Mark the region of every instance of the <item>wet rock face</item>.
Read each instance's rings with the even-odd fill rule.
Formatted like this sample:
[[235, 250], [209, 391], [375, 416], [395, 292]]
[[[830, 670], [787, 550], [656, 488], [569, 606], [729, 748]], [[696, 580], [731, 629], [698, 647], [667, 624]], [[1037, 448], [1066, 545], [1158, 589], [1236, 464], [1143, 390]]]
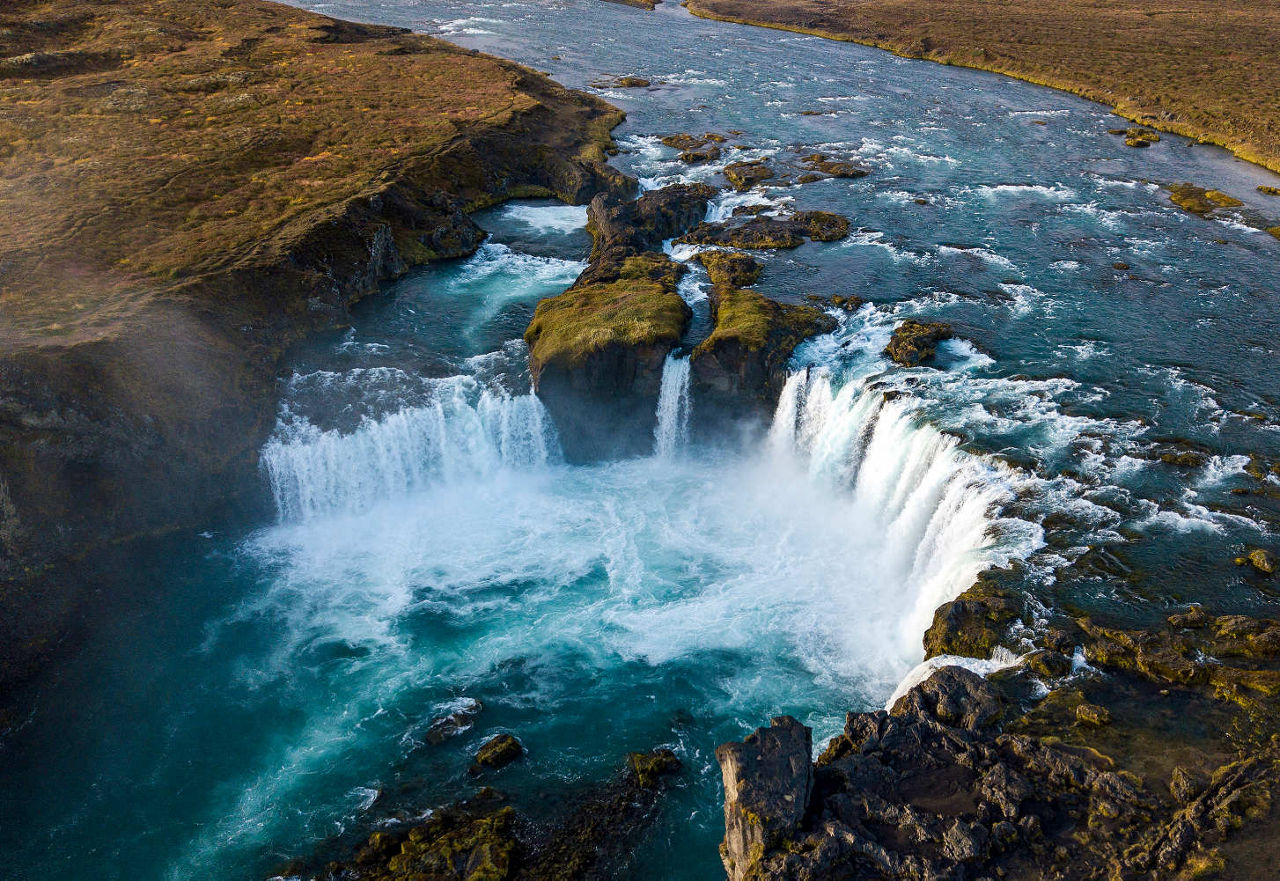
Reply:
[[760, 728], [740, 743], [723, 744], [716, 751], [724, 781], [726, 834], [722, 848], [722, 856], [730, 881], [743, 881], [759, 866], [764, 854], [779, 847], [797, 835], [806, 812], [813, 786], [812, 747], [811, 731], [790, 716], [774, 718], [769, 728]]
[[[806, 740], [795, 721], [778, 720], [741, 744], [728, 744], [717, 751], [726, 783], [726, 835], [721, 852], [731, 881], [818, 881], [822, 879], [1064, 879], [1193, 877], [1204, 866], [1223, 862], [1212, 849], [1248, 819], [1267, 816], [1270, 792], [1280, 777], [1280, 753], [1274, 744], [1219, 767], [1210, 780], [1184, 770], [1175, 774], [1168, 790], [1157, 789], [1094, 752], [1061, 746], [1055, 740], [1001, 731], [1001, 711], [1007, 702], [998, 686], [962, 668], [945, 667], [906, 694], [890, 712], [849, 714], [843, 733], [835, 738], [815, 763], [808, 806], [800, 811], [784, 796], [805, 792], [809, 779], [793, 765]], [[1083, 703], [1088, 726], [1106, 725], [1093, 705]]]

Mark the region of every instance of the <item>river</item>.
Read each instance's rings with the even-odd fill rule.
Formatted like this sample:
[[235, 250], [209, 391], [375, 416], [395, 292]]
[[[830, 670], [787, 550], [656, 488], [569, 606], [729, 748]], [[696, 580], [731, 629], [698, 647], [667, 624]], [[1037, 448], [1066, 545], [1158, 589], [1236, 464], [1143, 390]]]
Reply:
[[[814, 727], [817, 741], [840, 730], [845, 712], [880, 707], [923, 657], [920, 639], [935, 610], [989, 566], [1013, 563], [1046, 621], [1062, 606], [1155, 621], [1173, 604], [1211, 595], [1222, 611], [1275, 609], [1275, 598], [1229, 562], [1244, 546], [1274, 546], [1275, 508], [1231, 490], [1252, 487], [1247, 456], [1280, 457], [1280, 242], [1256, 228], [1280, 206], [1254, 190], [1277, 176], [1173, 135], [1142, 151], [1105, 132], [1122, 123], [1095, 104], [1032, 85], [817, 38], [697, 20], [669, 2], [653, 13], [593, 0], [488, 4], [387, 0], [297, 4], [339, 17], [401, 25], [527, 63], [576, 88], [635, 74], [652, 88], [594, 90], [628, 112], [615, 164], [651, 187], [688, 179], [717, 183], [725, 162], [764, 157], [782, 167], [817, 152], [867, 165], [868, 177], [721, 193], [712, 218], [745, 204], [840, 212], [853, 221], [848, 240], [765, 254], [760, 290], [783, 301], [851, 293], [870, 303], [798, 350], [773, 422], [743, 436], [691, 442], [687, 363], [667, 363], [653, 457], [587, 465], [565, 464], [554, 424], [529, 388], [522, 334], [537, 301], [565, 289], [586, 264], [585, 209], [534, 201], [498, 207], [477, 218], [493, 235], [475, 257], [420, 269], [356, 311], [350, 329], [301, 351], [283, 388], [279, 427], [261, 454], [274, 518], [223, 523], [139, 548], [115, 576], [119, 607], [36, 701], [1, 770], [0, 840], [12, 878], [178, 879], [264, 877], [289, 858], [472, 792], [469, 758], [487, 736], [514, 732], [529, 756], [491, 779], [534, 816], [553, 817], [579, 788], [610, 777], [628, 750], [673, 747], [687, 770], [628, 869], [635, 878], [716, 878], [722, 821], [715, 747], [785, 712]], [[910, 316], [949, 321], [957, 332], [931, 368], [892, 368], [880, 354], [896, 321]], [[1157, 183], [1186, 180], [1227, 191], [1246, 204], [1213, 220], [1177, 210]], [[686, 166], [659, 136], [737, 131], [720, 162]], [[433, 719], [479, 700], [473, 728], [438, 745], [426, 738]], [[681, 292], [705, 314], [705, 273], [693, 266]], [[1194, 468], [1158, 461], [1169, 445], [1203, 451]], [[1099, 547], [1115, 550], [1107, 571], [1083, 565]]]

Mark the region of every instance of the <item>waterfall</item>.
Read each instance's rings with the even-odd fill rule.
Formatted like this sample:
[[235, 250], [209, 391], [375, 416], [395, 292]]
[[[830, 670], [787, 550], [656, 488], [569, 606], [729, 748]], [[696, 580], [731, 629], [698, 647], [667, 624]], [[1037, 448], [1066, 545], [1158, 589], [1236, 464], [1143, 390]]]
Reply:
[[689, 433], [689, 419], [691, 407], [690, 394], [690, 356], [679, 357], [673, 353], [668, 355], [664, 365], [656, 413], [657, 421], [655, 428], [655, 455], [660, 458], [672, 458], [677, 450], [687, 444]]
[[904, 596], [913, 597], [900, 625], [903, 638], [916, 639], [929, 626], [934, 609], [969, 587], [983, 568], [1005, 562], [1013, 549], [1001, 554], [999, 506], [1010, 498], [1010, 472], [960, 449], [957, 440], [920, 421], [906, 399], [885, 400], [883, 392], [858, 379], [835, 389], [828, 371], [814, 368], [791, 374], [782, 392], [768, 439], [772, 456], [796, 459], [816, 478], [849, 488], [855, 501], [884, 532], [880, 568], [887, 584], [900, 585]]
[[365, 509], [381, 500], [409, 493], [434, 483], [491, 474], [503, 469], [544, 465], [560, 458], [560, 447], [551, 418], [539, 400], [531, 394], [511, 395], [500, 389], [482, 388], [473, 377], [458, 376], [439, 382], [432, 400], [375, 418], [367, 417], [352, 431], [322, 430], [307, 420], [285, 418], [263, 450], [262, 459], [281, 520], [300, 520], [333, 513]]

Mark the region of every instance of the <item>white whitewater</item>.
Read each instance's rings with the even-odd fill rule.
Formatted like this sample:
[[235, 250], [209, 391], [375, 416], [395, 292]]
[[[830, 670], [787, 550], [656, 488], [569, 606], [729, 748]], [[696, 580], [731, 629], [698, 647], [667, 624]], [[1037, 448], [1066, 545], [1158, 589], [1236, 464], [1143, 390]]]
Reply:
[[664, 365], [656, 411], [657, 421], [655, 428], [655, 455], [660, 458], [669, 459], [688, 443], [691, 406], [690, 393], [690, 356], [678, 357], [673, 353], [668, 355]]
[[540, 401], [533, 394], [511, 395], [499, 388], [484, 387], [471, 376], [458, 376], [440, 381], [430, 402], [362, 421], [354, 431], [322, 430], [306, 420], [285, 421], [263, 450], [262, 459], [282, 521], [304, 520], [323, 515], [361, 511], [380, 501], [421, 490], [436, 482], [452, 482], [492, 474], [502, 469], [522, 469], [541, 466], [560, 458], [559, 442], [551, 418]]
[[812, 476], [847, 488], [868, 517], [882, 529], [884, 541], [878, 565], [880, 583], [898, 588], [910, 604], [898, 625], [904, 640], [917, 639], [929, 625], [934, 610], [969, 587], [983, 568], [1030, 552], [1039, 541], [1039, 529], [1023, 522], [997, 519], [998, 506], [1010, 499], [1017, 473], [960, 450], [957, 440], [920, 421], [906, 399], [886, 400], [883, 392], [858, 379], [836, 388], [826, 370], [811, 369], [791, 374], [785, 386], [768, 436], [772, 456], [800, 461]]

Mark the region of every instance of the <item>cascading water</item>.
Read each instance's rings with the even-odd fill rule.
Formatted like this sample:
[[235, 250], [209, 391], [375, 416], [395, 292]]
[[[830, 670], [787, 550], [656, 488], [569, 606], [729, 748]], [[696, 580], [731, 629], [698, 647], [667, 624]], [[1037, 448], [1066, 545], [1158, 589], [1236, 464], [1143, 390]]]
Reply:
[[305, 418], [286, 418], [261, 455], [281, 519], [302, 520], [326, 514], [358, 512], [379, 501], [419, 491], [431, 484], [487, 475], [499, 469], [537, 467], [559, 459], [560, 450], [553, 423], [540, 401], [533, 394], [513, 395], [496, 386], [485, 387], [472, 376], [457, 376], [435, 382], [427, 402], [375, 417], [365, 417], [354, 431], [322, 430]]
[[849, 488], [856, 503], [883, 529], [884, 542], [877, 565], [885, 583], [902, 587], [910, 601], [897, 626], [903, 641], [917, 640], [927, 626], [935, 608], [965, 590], [984, 567], [1030, 552], [1039, 542], [1039, 529], [1025, 522], [995, 519], [1000, 504], [1009, 500], [1017, 474], [960, 451], [956, 440], [921, 422], [908, 407], [860, 379], [847, 382], [837, 390], [827, 369], [811, 368], [791, 374], [783, 389], [769, 435], [769, 447], [774, 457], [801, 458], [811, 474]]
[[658, 401], [656, 410], [657, 422], [655, 429], [655, 455], [664, 459], [671, 459], [688, 441], [691, 406], [690, 389], [690, 356], [672, 353], [667, 358], [664, 364]]

